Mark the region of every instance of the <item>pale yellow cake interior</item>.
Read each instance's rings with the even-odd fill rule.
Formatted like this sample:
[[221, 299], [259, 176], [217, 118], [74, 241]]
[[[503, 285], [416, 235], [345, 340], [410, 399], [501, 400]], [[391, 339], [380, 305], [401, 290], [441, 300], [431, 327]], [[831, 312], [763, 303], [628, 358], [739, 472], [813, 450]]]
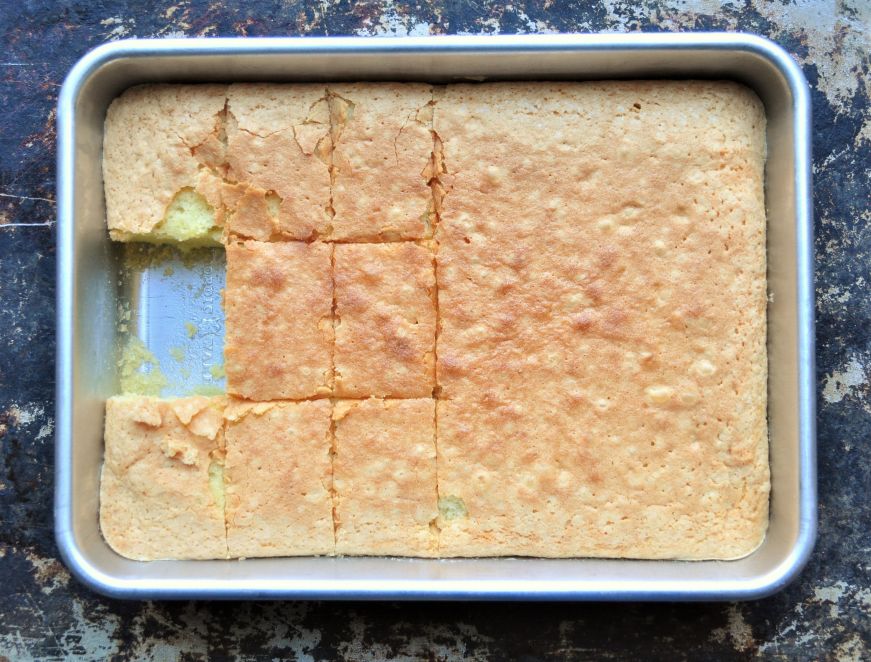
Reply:
[[182, 248], [191, 248], [221, 245], [222, 229], [216, 224], [216, 211], [201, 194], [190, 188], [183, 188], [174, 196], [163, 217], [148, 233], [133, 233], [117, 231], [113, 238], [122, 241], [177, 245]]

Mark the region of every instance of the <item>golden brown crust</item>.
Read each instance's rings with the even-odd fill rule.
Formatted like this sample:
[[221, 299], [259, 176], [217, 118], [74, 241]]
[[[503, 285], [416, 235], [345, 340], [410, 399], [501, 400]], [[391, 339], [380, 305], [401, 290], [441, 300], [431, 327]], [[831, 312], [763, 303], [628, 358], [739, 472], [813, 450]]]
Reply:
[[426, 397], [431, 395], [434, 387], [435, 302], [435, 279], [432, 253], [426, 248], [410, 242], [390, 244], [339, 244], [335, 246], [334, 266], [336, 310], [335, 381], [336, 393], [343, 397]]
[[332, 131], [334, 147], [332, 158], [333, 175], [332, 202], [334, 211], [332, 240], [377, 241], [401, 239], [417, 239], [431, 236], [432, 204], [428, 181], [433, 142], [431, 134], [432, 89], [429, 85], [401, 83], [360, 83], [329, 86]]
[[[509, 511], [470, 507], [480, 534], [443, 529], [442, 553], [548, 553], [548, 527], [529, 521], [527, 541], [496, 533], [506, 520], [520, 522], [546, 505], [518, 502], [512, 477], [532, 450], [548, 458], [535, 481], [556, 483], [564, 461], [571, 476], [592, 488], [569, 458], [546, 454], [542, 447], [559, 448], [562, 439], [590, 438], [590, 458], [601, 461], [614, 455], [599, 443], [610, 437], [622, 451], [633, 451], [619, 470], [643, 488], [613, 513], [629, 521], [658, 503], [668, 512], [684, 503], [706, 516], [697, 530], [712, 543], [671, 547], [652, 530], [663, 525], [659, 517], [628, 531], [622, 548], [593, 547], [591, 537], [605, 529], [594, 520], [581, 524], [570, 545], [549, 547], [563, 555], [671, 556], [721, 558], [749, 553], [763, 537], [767, 521], [768, 470], [767, 465], [765, 321], [765, 220], [763, 200], [764, 120], [761, 103], [747, 89], [731, 83], [645, 82], [570, 84], [504, 84], [447, 87], [437, 104], [434, 125], [444, 144], [445, 190], [438, 235], [440, 335], [438, 342], [438, 380], [445, 403], [439, 407], [440, 485], [459, 492], [466, 477], [465, 460], [507, 423], [499, 412], [517, 411], [516, 434], [536, 443], [534, 450], [518, 442], [514, 454], [487, 458], [497, 492], [489, 495]], [[704, 478], [687, 493], [680, 457], [692, 449], [693, 465]], [[665, 446], [675, 451], [641, 464], [630, 459]], [[599, 489], [619, 503], [628, 493], [617, 483]], [[469, 437], [451, 428], [452, 419], [477, 432]], [[564, 419], [543, 415], [559, 411]]]
[[228, 550], [231, 557], [291, 556], [333, 554], [334, 546], [331, 491], [330, 428], [330, 402], [321, 400], [295, 403], [251, 403], [232, 401], [227, 409], [225, 482]]
[[270, 243], [247, 241], [230, 243], [227, 247], [227, 280], [224, 298], [226, 318], [225, 365], [228, 393], [251, 400], [298, 399], [329, 393], [331, 388], [332, 318], [332, 284], [329, 245], [318, 243], [308, 244], [297, 242]]
[[121, 555], [136, 560], [225, 558], [227, 554], [223, 508], [209, 487], [210, 464], [221, 461], [223, 445], [222, 414], [224, 399], [198, 396], [173, 400], [163, 400], [147, 396], [115, 396], [106, 401], [105, 460], [102, 472], [100, 499], [100, 523], [103, 534], [110, 546]]
[[[654, 82], [458, 84], [438, 89], [433, 120], [425, 85], [231, 86], [228, 121], [230, 178], [222, 187], [213, 172], [223, 150], [205, 110], [184, 120], [183, 141], [204, 180], [190, 185], [227, 204], [226, 367], [229, 393], [253, 400], [382, 396], [419, 399], [288, 403], [235, 401], [228, 409], [228, 511], [232, 508], [231, 553], [244, 556], [306, 553], [721, 559], [745, 556], [761, 542], [768, 522], [765, 317], [764, 112], [757, 97], [733, 82]], [[199, 494], [203, 455], [221, 459], [220, 414], [190, 398], [172, 403], [143, 398], [114, 402], [108, 417], [101, 522], [111, 545], [147, 559], [165, 551], [125, 538], [124, 522], [135, 521], [132, 531], [155, 530], [158, 543], [191, 525], [166, 502], [176, 482]], [[327, 245], [283, 240], [315, 237], [354, 242], [428, 237], [427, 221], [410, 213], [433, 195], [425, 183], [436, 172], [438, 301], [429, 246], [412, 243]], [[130, 123], [122, 102], [107, 121], [107, 141]], [[333, 165], [333, 222], [323, 173]], [[215, 510], [201, 499], [188, 508], [199, 517]], [[186, 162], [179, 157], [171, 185], [184, 181]], [[336, 442], [333, 475], [329, 465], [329, 440]], [[329, 535], [336, 506], [336, 549]], [[178, 554], [201, 554], [190, 544]]]
[[362, 401], [338, 401], [334, 407], [335, 434], [334, 483], [336, 503], [336, 554], [373, 555], [434, 556], [437, 552], [437, 533], [432, 525], [437, 515], [436, 500], [436, 473], [434, 433], [434, 401], [430, 399], [388, 400], [369, 399]]
[[[276, 227], [281, 236], [290, 239], [309, 239], [316, 236], [329, 234], [330, 162], [330, 123], [325, 86], [313, 84], [283, 84], [247, 83], [230, 85], [227, 95], [227, 140], [228, 180], [244, 184], [263, 199], [268, 193], [277, 196]], [[262, 237], [241, 232], [243, 236]]]
[[216, 224], [221, 226], [220, 176], [213, 171], [223, 159], [219, 134], [226, 89], [224, 85], [142, 85], [127, 90], [110, 105], [105, 123], [103, 153], [103, 168], [108, 226], [114, 240], [126, 240], [132, 235], [146, 235], [163, 220], [167, 208], [180, 190], [190, 188], [201, 194], [216, 211]]

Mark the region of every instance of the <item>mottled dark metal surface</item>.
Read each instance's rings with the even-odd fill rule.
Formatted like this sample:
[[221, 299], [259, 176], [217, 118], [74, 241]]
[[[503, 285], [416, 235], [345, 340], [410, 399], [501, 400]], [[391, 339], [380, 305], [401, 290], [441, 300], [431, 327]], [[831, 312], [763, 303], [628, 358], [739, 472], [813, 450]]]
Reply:
[[[589, 6], [574, 2], [419, 2], [410, 6], [391, 2], [223, 0], [177, 2], [13, 0], [0, 7], [0, 292], [0, 659], [105, 658], [111, 656], [169, 659], [220, 657], [328, 659], [504, 658], [525, 660], [571, 658], [743, 659], [756, 655], [778, 659], [870, 659], [871, 651], [871, 301], [867, 293], [871, 279], [871, 71], [871, 5], [865, 0], [831, 2], [746, 0], [722, 6], [712, 0], [612, 0]], [[73, 581], [57, 559], [52, 530], [54, 309], [54, 111], [59, 84], [72, 64], [89, 49], [105, 41], [126, 37], [265, 35], [488, 33], [712, 29], [752, 31], [777, 40], [798, 59], [813, 87], [819, 392], [820, 536], [814, 556], [800, 580], [775, 597], [751, 603], [682, 605], [459, 604], [189, 603], [120, 602], [98, 597]]]

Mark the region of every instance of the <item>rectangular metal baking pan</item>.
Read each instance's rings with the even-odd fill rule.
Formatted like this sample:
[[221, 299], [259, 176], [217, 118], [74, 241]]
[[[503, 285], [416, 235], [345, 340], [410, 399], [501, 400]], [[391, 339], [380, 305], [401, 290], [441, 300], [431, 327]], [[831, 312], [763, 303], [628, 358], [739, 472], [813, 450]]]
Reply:
[[[797, 575], [813, 548], [816, 525], [816, 494], [810, 130], [809, 90], [800, 69], [781, 48], [762, 38], [741, 34], [698, 33], [694, 34], [568, 35], [492, 37], [240, 39], [121, 41], [99, 47], [78, 61], [62, 87], [58, 110], [58, 251], [56, 483], [56, 536], [61, 554], [74, 575], [98, 592], [125, 598], [236, 598], [684, 600], [756, 598], [775, 592]], [[736, 79], [754, 88], [765, 104], [768, 120], [768, 161], [766, 170], [769, 272], [769, 406], [772, 483], [770, 529], [762, 547], [745, 559], [728, 562], [508, 559], [281, 558], [238, 561], [171, 561], [140, 563], [120, 558], [102, 540], [97, 519], [104, 400], [117, 389], [113, 349], [116, 338], [115, 311], [120, 293], [114, 255], [105, 227], [101, 174], [102, 127], [108, 103], [126, 87], [143, 82], [188, 81], [408, 80], [441, 83], [460, 80], [540, 79], [613, 79], [688, 78]]]

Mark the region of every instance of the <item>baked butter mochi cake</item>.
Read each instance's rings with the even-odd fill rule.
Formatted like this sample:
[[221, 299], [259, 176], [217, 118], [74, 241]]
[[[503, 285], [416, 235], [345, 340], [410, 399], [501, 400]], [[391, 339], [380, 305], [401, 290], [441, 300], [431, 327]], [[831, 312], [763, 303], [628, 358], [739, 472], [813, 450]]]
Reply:
[[769, 495], [766, 328], [765, 116], [761, 102], [748, 88], [727, 81], [485, 83], [438, 86], [405, 83], [154, 85], [131, 88], [112, 103], [106, 121], [103, 162], [109, 232], [114, 240], [225, 248], [228, 280], [224, 293], [226, 396], [172, 398], [126, 393], [108, 400], [100, 520], [105, 539], [120, 555], [139, 560], [311, 555], [600, 557], [655, 559], [736, 559], [752, 553], [766, 536]]

